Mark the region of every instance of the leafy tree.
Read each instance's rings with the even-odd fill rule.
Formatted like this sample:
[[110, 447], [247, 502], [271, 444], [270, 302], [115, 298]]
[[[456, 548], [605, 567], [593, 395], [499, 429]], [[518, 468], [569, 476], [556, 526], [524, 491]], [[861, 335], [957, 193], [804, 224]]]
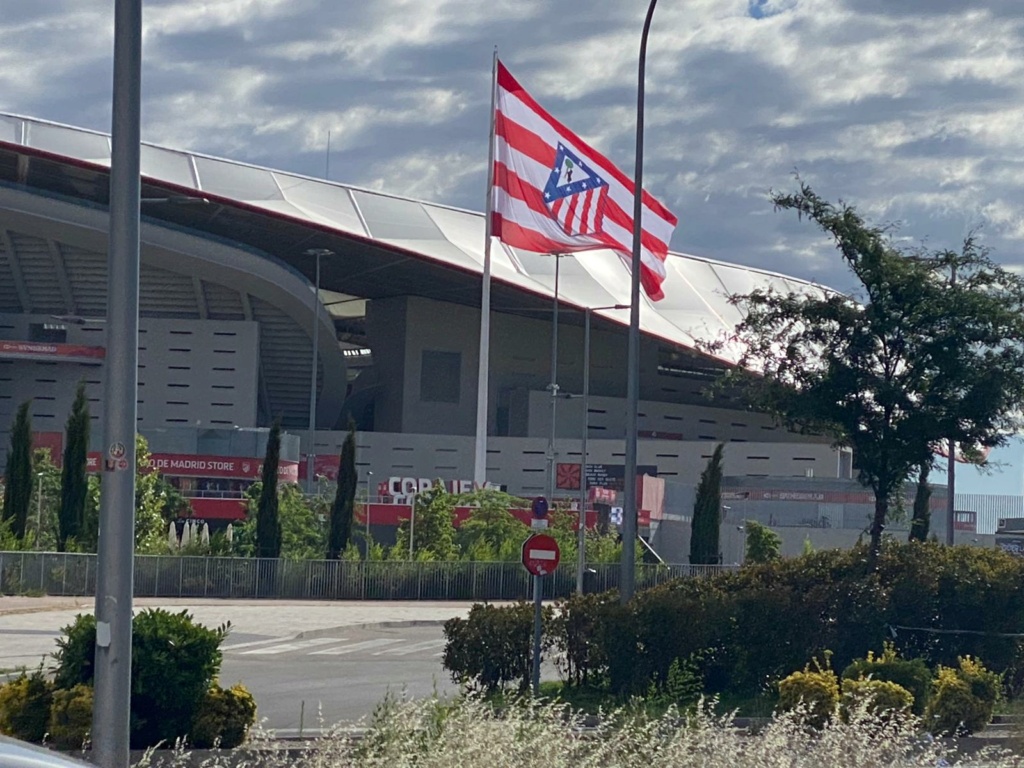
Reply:
[[135, 539], [137, 552], [144, 554], [161, 554], [166, 552], [167, 530], [171, 511], [180, 511], [175, 508], [175, 495], [180, 498], [180, 494], [167, 483], [157, 471], [151, 467], [151, 456], [146, 439], [137, 433], [136, 437], [135, 522]]
[[66, 423], [61, 486], [61, 501], [58, 518], [57, 551], [64, 552], [68, 538], [80, 539], [85, 524], [86, 504], [88, 489], [86, 469], [90, 430], [90, 416], [84, 381], [79, 381], [74, 402]]
[[1021, 426], [1018, 404], [1024, 399], [1024, 281], [994, 264], [972, 234], [958, 251], [901, 251], [883, 230], [869, 226], [851, 206], [826, 202], [802, 182], [797, 193], [772, 195], [775, 206], [808, 218], [829, 235], [860, 286], [858, 295], [848, 296], [822, 291], [783, 294], [769, 289], [731, 297], [746, 312], [733, 337], [743, 351], [738, 366], [727, 374], [728, 382], [744, 384], [753, 403], [793, 429], [821, 431], [854, 451], [860, 481], [875, 493], [869, 560], [876, 561], [891, 502], [915, 469], [930, 463], [934, 445], [950, 438], [963, 445], [989, 447], [1004, 444]]
[[[279, 556], [288, 559], [319, 559], [324, 555], [327, 539], [324, 510], [317, 498], [307, 499], [296, 484], [289, 483], [281, 486], [279, 493], [278, 515], [281, 533], [281, 547]], [[257, 549], [258, 507], [262, 492], [262, 482], [255, 482], [247, 490], [249, 514], [244, 522], [234, 527], [233, 544], [235, 551], [244, 556], [255, 556]]]
[[278, 478], [281, 436], [280, 419], [274, 421], [269, 434], [264, 461], [262, 467], [262, 483], [257, 507], [256, 538], [256, 557], [276, 559], [280, 557], [282, 546], [282, 529], [279, 517]]
[[[509, 511], [514, 508], [525, 508], [530, 505], [527, 501], [496, 489], [483, 488], [457, 496], [454, 506], [466, 506], [471, 508], [469, 515], [461, 524], [457, 532], [457, 540], [459, 548], [467, 559], [479, 561], [509, 561], [517, 559], [520, 555], [522, 545], [530, 532], [529, 528]], [[570, 519], [567, 531], [572, 534]]]
[[928, 482], [929, 470], [927, 465], [920, 470], [913, 506], [913, 514], [909, 536], [909, 540], [926, 541], [928, 536], [930, 524], [930, 504], [931, 490]]
[[754, 520], [748, 520], [745, 524], [746, 531], [745, 554], [745, 563], [765, 563], [779, 558], [781, 546], [781, 537], [770, 528]]
[[436, 481], [431, 488], [417, 495], [414, 500], [412, 518], [401, 522], [397, 531], [393, 556], [397, 559], [408, 558], [411, 527], [413, 542], [413, 558], [423, 560], [436, 560], [443, 561], [455, 559], [458, 551], [455, 541], [454, 512], [456, 497], [446, 491], [441, 481]]
[[18, 540], [24, 539], [33, 485], [32, 462], [32, 439], [30, 410], [31, 399], [22, 403], [17, 410], [11, 430], [9, 448], [6, 462], [3, 519], [9, 521], [11, 534]]
[[333, 504], [330, 513], [330, 526], [327, 549], [327, 559], [339, 559], [349, 544], [351, 536], [354, 512], [354, 503], [358, 480], [355, 465], [356, 442], [354, 424], [350, 424], [350, 429], [343, 443], [339, 463], [337, 487]]
[[720, 563], [719, 539], [720, 533], [722, 462], [724, 444], [719, 443], [716, 447], [701, 475], [697, 489], [693, 516], [691, 524], [690, 563], [695, 565], [704, 564], [716, 564]]
[[33, 548], [51, 551], [57, 547], [58, 517], [61, 499], [61, 470], [53, 462], [49, 449], [41, 448], [33, 451], [33, 460], [32, 473], [35, 480], [30, 503], [30, 514], [26, 527], [26, 550], [30, 544]]

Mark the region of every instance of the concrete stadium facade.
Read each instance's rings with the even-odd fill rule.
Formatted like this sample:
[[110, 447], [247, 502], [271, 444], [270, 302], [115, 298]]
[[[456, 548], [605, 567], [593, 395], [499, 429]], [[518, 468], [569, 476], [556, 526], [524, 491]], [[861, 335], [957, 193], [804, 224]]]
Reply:
[[[464, 481], [472, 476], [484, 228], [483, 215], [186, 152], [143, 146], [138, 426], [166, 466], [181, 456], [260, 458], [262, 431], [278, 416], [290, 434], [283, 457], [298, 466], [311, 445], [320, 472], [333, 466], [349, 420], [357, 423], [361, 482], [374, 497], [393, 479]], [[85, 381], [95, 425], [92, 449], [100, 451], [104, 364], [105, 317], [109, 136], [20, 116], [0, 114], [0, 453], [16, 406], [31, 397], [34, 431], [56, 436], [62, 430], [77, 383]], [[708, 398], [708, 383], [737, 359], [729, 345], [716, 357], [698, 352], [698, 343], [726, 333], [740, 316], [726, 296], [758, 286], [814, 291], [819, 287], [789, 277], [672, 253], [663, 302], [641, 306], [642, 345], [639, 464], [670, 482], [692, 485], [716, 442], [726, 442], [726, 474], [733, 477], [835, 479], [851, 477], [850, 458], [823, 438], [792, 434], [728, 395]], [[487, 479], [523, 496], [540, 494], [546, 486], [553, 259], [494, 245]], [[610, 476], [622, 465], [627, 310], [602, 309], [593, 311], [588, 462]], [[563, 394], [582, 390], [583, 309], [627, 303], [628, 279], [617, 255], [604, 250], [561, 259], [558, 383]], [[580, 399], [564, 399], [558, 405], [556, 460], [561, 465], [579, 464], [583, 417]], [[315, 431], [309, 432], [313, 324], [319, 324]], [[320, 294], [313, 290], [313, 249], [324, 249]]]

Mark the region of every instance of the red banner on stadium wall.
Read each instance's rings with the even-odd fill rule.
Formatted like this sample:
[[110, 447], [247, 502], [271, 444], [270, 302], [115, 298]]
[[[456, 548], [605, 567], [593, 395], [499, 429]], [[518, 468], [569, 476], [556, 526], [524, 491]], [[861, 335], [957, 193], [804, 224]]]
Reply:
[[64, 436], [62, 432], [46, 431], [48, 432], [32, 432], [32, 450], [46, 449], [50, 454], [50, 459], [58, 468], [62, 468], [63, 452], [63, 440]]
[[[340, 455], [335, 454], [333, 455], [314, 455], [314, 475], [317, 477], [323, 477], [332, 482], [336, 482], [340, 459]], [[305, 480], [307, 473], [308, 459], [306, 455], [302, 455], [298, 467], [298, 476], [300, 480]]]
[[[166, 476], [241, 479], [259, 479], [262, 468], [262, 459], [257, 458], [178, 454], [165, 454], [153, 453], [151, 457], [150, 466]], [[283, 460], [279, 463], [278, 477], [281, 482], [298, 483], [298, 463]], [[100, 453], [89, 453], [87, 461], [87, 472], [99, 472], [100, 460]]]
[[100, 360], [105, 359], [105, 347], [20, 341], [0, 340], [0, 357], [33, 359], [41, 357], [48, 358], [68, 358]]
[[226, 520], [233, 521], [244, 520], [246, 516], [246, 506], [244, 501], [237, 499], [220, 499], [196, 497], [188, 499], [194, 517], [207, 520]]

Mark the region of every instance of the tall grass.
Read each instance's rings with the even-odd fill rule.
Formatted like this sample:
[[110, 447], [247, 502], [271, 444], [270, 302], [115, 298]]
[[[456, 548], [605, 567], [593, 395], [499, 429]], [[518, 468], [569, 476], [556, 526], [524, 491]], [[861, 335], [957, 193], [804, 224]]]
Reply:
[[[337, 730], [304, 747], [299, 754], [272, 750], [270, 743], [256, 744], [206, 759], [204, 768], [232, 765], [260, 767], [303, 766], [314, 768], [568, 768], [933, 768], [944, 765], [980, 765], [996, 768], [1024, 765], [1021, 757], [992, 751], [959, 758], [950, 745], [923, 736], [917, 720], [911, 717], [873, 718], [865, 712], [853, 713], [849, 723], [831, 722], [818, 731], [801, 724], [800, 712], [775, 716], [755, 735], [731, 726], [730, 718], [715, 717], [707, 707], [685, 716], [673, 711], [657, 718], [622, 710], [606, 715], [602, 728], [588, 729], [563, 706], [546, 703], [519, 703], [499, 711], [479, 699], [402, 701], [392, 698], [380, 705], [358, 741]], [[172, 762], [177, 765], [198, 765], [182, 751]]]

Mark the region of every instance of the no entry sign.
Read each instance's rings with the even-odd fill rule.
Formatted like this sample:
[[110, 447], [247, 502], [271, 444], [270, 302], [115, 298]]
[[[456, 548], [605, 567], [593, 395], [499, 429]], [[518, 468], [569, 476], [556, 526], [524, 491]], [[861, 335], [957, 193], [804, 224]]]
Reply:
[[527, 571], [534, 576], [543, 576], [554, 572], [560, 562], [560, 550], [556, 540], [547, 534], [536, 534], [531, 536], [524, 542], [522, 550], [522, 562]]

